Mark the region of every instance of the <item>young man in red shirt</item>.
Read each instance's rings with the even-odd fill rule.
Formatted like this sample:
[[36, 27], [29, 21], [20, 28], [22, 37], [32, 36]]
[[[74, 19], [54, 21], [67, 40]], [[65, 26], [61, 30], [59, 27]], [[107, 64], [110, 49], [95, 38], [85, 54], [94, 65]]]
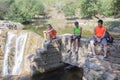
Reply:
[[98, 25], [95, 27], [94, 32], [94, 37], [90, 42], [91, 47], [92, 51], [92, 55], [95, 56], [96, 56], [96, 54], [94, 48], [94, 43], [97, 42], [101, 43], [104, 47], [104, 59], [108, 58], [107, 57], [107, 41], [105, 37], [106, 29], [106, 28], [103, 24], [103, 20], [98, 20]]

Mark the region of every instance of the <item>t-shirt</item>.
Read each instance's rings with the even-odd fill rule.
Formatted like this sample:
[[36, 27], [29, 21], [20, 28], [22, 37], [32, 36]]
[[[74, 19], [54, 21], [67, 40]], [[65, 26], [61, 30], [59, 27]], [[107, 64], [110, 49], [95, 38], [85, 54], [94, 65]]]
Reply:
[[74, 34], [77, 35], [75, 36], [80, 35], [80, 28], [78, 27], [79, 28], [74, 28]]
[[53, 31], [49, 31], [51, 32], [49, 33], [52, 37], [56, 37], [56, 33], [57, 34], [55, 30], [51, 30]]
[[102, 37], [103, 36], [106, 29], [105, 26], [99, 27], [100, 26], [96, 26], [95, 33], [96, 36], [98, 37]]

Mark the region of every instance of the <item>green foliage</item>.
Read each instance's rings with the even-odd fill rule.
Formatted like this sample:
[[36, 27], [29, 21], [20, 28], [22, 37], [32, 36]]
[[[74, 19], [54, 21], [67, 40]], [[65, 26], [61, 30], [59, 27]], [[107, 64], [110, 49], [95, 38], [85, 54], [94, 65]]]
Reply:
[[20, 22], [31, 21], [33, 17], [37, 14], [39, 14], [50, 13], [47, 11], [54, 7], [59, 11], [63, 11], [65, 16], [68, 17], [72, 18], [73, 17], [76, 15], [80, 14], [83, 17], [89, 17], [89, 18], [98, 14], [106, 16], [112, 16], [120, 13], [118, 13], [120, 10], [120, 0], [0, 0], [0, 19], [7, 19]]
[[115, 0], [101, 0], [101, 6], [102, 4], [101, 9], [101, 13], [106, 16], [111, 16], [113, 13], [113, 9], [112, 2]]
[[46, 27], [40, 27], [36, 28], [30, 25], [26, 25], [23, 30], [29, 30], [34, 32], [42, 36], [43, 36], [43, 31], [47, 30], [46, 29]]
[[113, 0], [112, 4], [113, 8], [113, 13], [116, 14], [118, 13], [119, 14], [118, 12], [120, 11], [120, 0]]
[[62, 9], [66, 17], [70, 16], [71, 17], [75, 15], [76, 10], [76, 6], [73, 4], [68, 5], [70, 6], [66, 5], [62, 8]]
[[80, 6], [80, 12], [82, 16], [87, 17], [91, 17], [96, 15], [97, 14], [98, 14], [100, 6], [101, 6], [100, 1], [96, 0], [79, 0]]
[[0, 0], [0, 19], [3, 19], [4, 15], [7, 10], [7, 6], [4, 2], [3, 0]]
[[118, 27], [120, 26], [120, 21], [107, 21], [103, 24], [107, 25], [108, 30], [112, 30], [113, 28]]
[[106, 16], [112, 16], [114, 14], [118, 13], [119, 10], [120, 12], [120, 0], [77, 0], [79, 1], [80, 11], [81, 15], [85, 17], [91, 17], [96, 15], [97, 14], [103, 15]]
[[20, 22], [31, 21], [32, 19], [35, 15], [36, 14], [43, 14], [44, 12], [44, 7], [42, 3], [40, 1], [36, 0], [16, 0], [14, 1], [10, 4], [9, 9], [5, 17], [6, 18], [10, 20], [16, 21]]

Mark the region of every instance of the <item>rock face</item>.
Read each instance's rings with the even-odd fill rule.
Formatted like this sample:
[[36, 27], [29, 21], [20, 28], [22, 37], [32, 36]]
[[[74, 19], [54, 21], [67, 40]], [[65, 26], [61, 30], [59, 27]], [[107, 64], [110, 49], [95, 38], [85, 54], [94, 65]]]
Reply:
[[29, 66], [27, 65], [26, 58], [28, 54], [30, 54], [35, 53], [37, 48], [40, 47], [41, 47], [43, 39], [42, 37], [34, 33], [29, 31], [17, 30], [8, 30], [6, 31], [7, 30], [3, 31], [2, 32], [0, 36], [0, 53], [1, 51], [0, 56], [0, 64], [4, 64], [2, 65], [0, 65], [0, 75], [17, 75], [21, 74], [25, 72], [29, 72], [28, 70]]
[[24, 26], [20, 23], [8, 21], [2, 20], [0, 20], [0, 30], [12, 29], [13, 31], [13, 29], [17, 30], [21, 30]]
[[61, 66], [64, 64], [62, 63], [61, 62], [62, 58], [61, 49], [61, 41], [59, 40], [55, 40], [51, 43], [53, 44], [47, 44], [47, 43], [45, 40], [43, 47], [44, 48], [38, 48], [36, 51], [36, 53], [28, 56], [29, 61], [31, 61], [30, 65], [32, 66], [30, 68], [32, 73], [33, 74], [37, 71], [42, 72], [40, 73], [46, 72]]
[[120, 78], [120, 62], [119, 64], [120, 57], [119, 59], [120, 55], [120, 40], [114, 40], [113, 44], [108, 44], [108, 56], [109, 56], [107, 60], [108, 61], [103, 60], [103, 49], [102, 45], [98, 44], [96, 44], [95, 50], [98, 55], [96, 56], [98, 57], [91, 58], [89, 53], [91, 53], [91, 49], [89, 44], [90, 38], [88, 38], [82, 37], [81, 39], [79, 51], [77, 55], [75, 55], [75, 45], [73, 41], [72, 53], [71, 51], [71, 53], [67, 53], [68, 47], [68, 39], [69, 39], [71, 35], [69, 34], [65, 34], [67, 35], [63, 35], [62, 40], [63, 43], [62, 52], [63, 50], [62, 54], [62, 58], [63, 62], [76, 66], [81, 67], [84, 69], [84, 80], [119, 80]]
[[91, 51], [90, 45], [89, 44], [90, 38], [82, 37], [80, 43], [79, 51], [77, 55], [75, 55], [75, 44], [73, 41], [72, 48], [72, 53], [67, 53], [68, 47], [68, 39], [70, 38], [71, 34], [67, 34], [63, 35], [57, 37], [57, 39], [53, 40], [52, 44], [48, 44], [47, 40], [43, 42], [43, 38], [40, 36], [32, 32], [20, 30], [14, 30], [10, 31], [6, 30], [8, 31], [2, 31], [0, 35], [0, 64], [4, 64], [2, 65], [0, 65], [0, 75], [18, 75], [24, 73], [31, 73], [32, 75], [36, 73], [36, 72], [40, 72], [43, 73], [61, 66], [63, 63], [67, 63], [75, 66], [82, 67], [84, 71], [84, 80], [86, 77], [86, 80], [119, 80], [120, 78], [120, 64], [119, 60], [120, 56], [120, 40], [114, 40], [113, 44], [109, 44], [108, 49], [109, 57], [107, 61], [103, 60], [103, 55], [102, 57], [103, 50], [101, 45], [97, 44], [95, 48], [97, 55], [98, 53], [97, 57], [92, 58], [88, 55]]

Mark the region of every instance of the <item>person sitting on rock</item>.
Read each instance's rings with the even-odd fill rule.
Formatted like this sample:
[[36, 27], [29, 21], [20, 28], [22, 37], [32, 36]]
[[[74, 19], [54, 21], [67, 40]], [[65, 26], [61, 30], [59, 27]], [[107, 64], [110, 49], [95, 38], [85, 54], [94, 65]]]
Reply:
[[78, 53], [80, 40], [82, 32], [82, 28], [80, 27], [79, 26], [79, 22], [75, 21], [77, 22], [74, 23], [75, 27], [73, 30], [73, 34], [74, 33], [70, 38], [69, 41], [69, 48], [67, 52], [67, 53], [71, 52], [71, 45], [74, 40], [76, 44], [76, 48], [75, 53]]
[[107, 58], [107, 41], [105, 37], [106, 28], [103, 24], [103, 20], [98, 20], [98, 25], [95, 27], [94, 32], [94, 36], [91, 40], [90, 43], [92, 51], [92, 56], [94, 56], [95, 58], [96, 54], [94, 48], [95, 41], [96, 42], [101, 43], [104, 47], [104, 59]]
[[48, 43], [51, 43], [54, 38], [55, 40], [57, 32], [56, 31], [52, 26], [51, 24], [48, 24], [47, 30], [45, 31], [44, 32], [44, 37], [47, 39]]

